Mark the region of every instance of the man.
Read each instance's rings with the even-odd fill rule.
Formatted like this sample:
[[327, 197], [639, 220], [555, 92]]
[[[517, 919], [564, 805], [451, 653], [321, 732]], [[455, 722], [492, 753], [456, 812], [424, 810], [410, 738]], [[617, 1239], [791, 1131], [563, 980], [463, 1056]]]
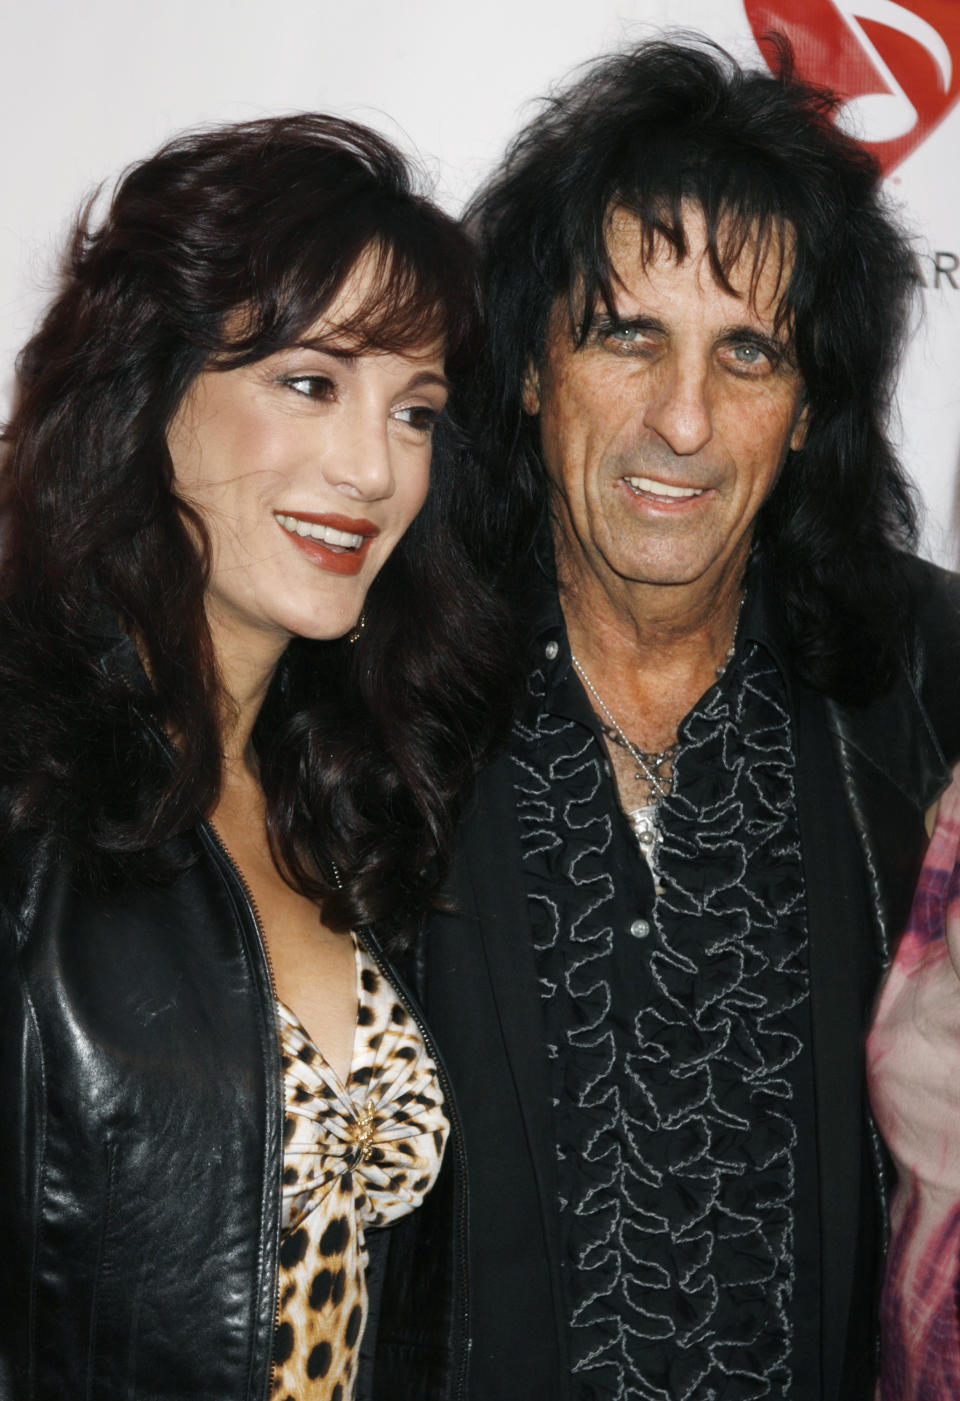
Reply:
[[[956, 580], [904, 554], [913, 537], [912, 498], [884, 434], [884, 416], [915, 276], [909, 250], [882, 207], [874, 162], [831, 124], [829, 100], [796, 81], [782, 52], [780, 76], [742, 70], [723, 52], [691, 41], [652, 43], [594, 66], [529, 125], [471, 211], [485, 255], [491, 348], [478, 399], [488, 494], [474, 514], [529, 623], [527, 684], [506, 755], [483, 775], [465, 813], [445, 912], [428, 933], [423, 991], [464, 1129], [469, 1185], [469, 1393], [477, 1401], [637, 1398], [866, 1398], [872, 1394], [874, 1313], [883, 1219], [882, 1164], [874, 1150], [863, 1089], [862, 1036], [883, 962], [907, 911], [926, 840], [924, 819], [960, 749], [960, 594]], [[437, 1231], [442, 1191], [413, 1229]]]

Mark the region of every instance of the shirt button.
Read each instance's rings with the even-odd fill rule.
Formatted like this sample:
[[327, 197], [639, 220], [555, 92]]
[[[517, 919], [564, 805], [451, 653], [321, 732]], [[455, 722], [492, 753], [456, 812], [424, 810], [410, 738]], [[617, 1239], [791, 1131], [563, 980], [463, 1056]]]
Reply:
[[545, 644], [545, 655], [548, 660], [552, 661], [556, 659], [559, 651], [559, 647], [557, 641], [551, 640]]
[[642, 919], [636, 919], [631, 924], [629, 930], [630, 934], [637, 938], [645, 938], [650, 933], [650, 925], [649, 921]]

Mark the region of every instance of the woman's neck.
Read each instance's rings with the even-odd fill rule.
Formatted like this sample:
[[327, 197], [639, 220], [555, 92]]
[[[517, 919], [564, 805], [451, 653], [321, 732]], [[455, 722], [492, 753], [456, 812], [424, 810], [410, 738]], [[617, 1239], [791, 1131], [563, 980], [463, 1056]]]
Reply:
[[277, 667], [289, 640], [285, 635], [231, 625], [231, 620], [220, 617], [208, 604], [208, 620], [216, 661], [222, 699], [221, 718], [221, 749], [225, 764], [250, 765], [252, 753], [251, 742], [252, 732]]

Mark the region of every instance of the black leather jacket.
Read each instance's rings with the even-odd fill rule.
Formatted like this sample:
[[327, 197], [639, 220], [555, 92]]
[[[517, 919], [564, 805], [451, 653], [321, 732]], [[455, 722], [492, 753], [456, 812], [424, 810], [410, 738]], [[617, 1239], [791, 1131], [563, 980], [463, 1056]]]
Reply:
[[[208, 825], [181, 838], [186, 866], [170, 883], [95, 895], [84, 891], [71, 862], [46, 845], [0, 859], [0, 894], [6, 905], [0, 930], [0, 1399], [64, 1398], [261, 1401], [268, 1395], [276, 1298], [283, 1113], [279, 1045], [270, 977], [254, 910], [231, 861]], [[463, 1292], [447, 1223], [419, 1280], [405, 1274], [411, 1331], [387, 1328], [377, 1358], [376, 1395], [447, 1398], [463, 1364]], [[444, 1221], [464, 1217], [463, 1144], [453, 1112], [452, 1167], [444, 1176]]]

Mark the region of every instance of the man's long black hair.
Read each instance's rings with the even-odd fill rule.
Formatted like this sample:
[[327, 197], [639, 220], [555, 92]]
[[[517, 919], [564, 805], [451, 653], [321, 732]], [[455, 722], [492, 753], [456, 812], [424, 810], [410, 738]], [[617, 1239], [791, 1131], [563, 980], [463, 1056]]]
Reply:
[[745, 250], [758, 258], [787, 249], [780, 318], [791, 336], [808, 406], [808, 429], [803, 449], [791, 453], [758, 519], [755, 538], [778, 589], [796, 669], [817, 690], [844, 700], [866, 699], [890, 683], [902, 618], [899, 555], [916, 541], [915, 498], [887, 437], [892, 387], [919, 278], [910, 246], [883, 200], [879, 166], [868, 152], [835, 125], [837, 98], [798, 80], [786, 41], [771, 40], [776, 71], [745, 69], [724, 51], [698, 36], [680, 35], [597, 61], [549, 99], [514, 142], [500, 168], [474, 199], [465, 217], [481, 246], [489, 340], [474, 398], [474, 418], [484, 470], [481, 501], [471, 505], [484, 564], [518, 576], [549, 510], [548, 487], [539, 448], [537, 420], [524, 416], [520, 394], [527, 369], [542, 362], [550, 313], [558, 298], [569, 299], [575, 332], [585, 338], [597, 306], [614, 304], [606, 234], [611, 212], [621, 207], [637, 216], [644, 228], [643, 258], [668, 245], [680, 261], [689, 247], [685, 219], [693, 208], [704, 217], [714, 275], [720, 284]]

